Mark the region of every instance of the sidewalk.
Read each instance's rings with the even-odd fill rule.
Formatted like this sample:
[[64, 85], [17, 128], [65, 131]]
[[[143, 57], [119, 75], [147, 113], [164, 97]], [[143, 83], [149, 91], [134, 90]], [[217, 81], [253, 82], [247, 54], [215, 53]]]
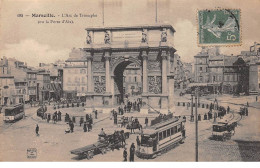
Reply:
[[[98, 113], [98, 119], [95, 119], [94, 116], [95, 116], [94, 113], [91, 114], [93, 118], [93, 125], [97, 124], [98, 123], [107, 119], [109, 119], [109, 114], [103, 113]], [[54, 120], [50, 120], [50, 122], [48, 123], [46, 119], [44, 120], [42, 120], [42, 118], [38, 116], [37, 115], [36, 111], [35, 113], [31, 118], [36, 121], [40, 123], [43, 123], [50, 124], [54, 124], [53, 121]], [[78, 114], [76, 117], [76, 122], [73, 124], [77, 125], [80, 125], [79, 120], [80, 122], [80, 117], [82, 117], [83, 117], [85, 121], [85, 118], [87, 113], [82, 112], [80, 113], [81, 115], [79, 116]], [[62, 119], [62, 121], [60, 121], [56, 122], [55, 125], [65, 125], [68, 123], [64, 121], [65, 119], [65, 113], [63, 112], [61, 117]], [[70, 114], [71, 118], [72, 117], [74, 116]], [[48, 111], [47, 109], [47, 113], [51, 113]], [[56, 110], [59, 111], [59, 110], [60, 109]], [[51, 115], [53, 113], [52, 111]]]

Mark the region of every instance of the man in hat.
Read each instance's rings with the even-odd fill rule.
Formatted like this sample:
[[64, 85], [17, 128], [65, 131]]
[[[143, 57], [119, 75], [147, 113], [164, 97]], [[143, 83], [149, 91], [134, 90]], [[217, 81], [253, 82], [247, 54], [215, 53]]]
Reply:
[[124, 160], [125, 161], [127, 161], [127, 148], [124, 148], [123, 154]]
[[36, 135], [39, 136], [39, 128], [38, 123], [35, 130], [36, 131]]
[[130, 162], [134, 162], [135, 146], [133, 142], [130, 148]]

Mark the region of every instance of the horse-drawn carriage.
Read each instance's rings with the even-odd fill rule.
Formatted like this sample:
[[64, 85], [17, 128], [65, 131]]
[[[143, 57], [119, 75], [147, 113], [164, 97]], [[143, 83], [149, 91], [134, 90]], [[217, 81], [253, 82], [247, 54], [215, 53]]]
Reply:
[[37, 116], [39, 117], [43, 117], [45, 112], [46, 112], [43, 107], [40, 107], [37, 111]]
[[125, 139], [127, 139], [129, 138], [129, 134], [127, 131], [126, 133], [122, 130], [120, 131], [116, 131], [112, 134], [99, 134], [98, 140], [96, 143], [80, 148], [71, 151], [70, 150], [71, 154], [79, 155], [77, 156], [81, 159], [85, 158], [89, 159], [93, 158], [93, 156], [102, 153], [100, 154], [105, 154], [107, 151], [121, 148], [122, 147], [123, 147], [121, 142], [122, 140], [122, 134], [124, 134]]
[[139, 131], [142, 127], [143, 126], [139, 123], [138, 119], [134, 119], [136, 120], [130, 121], [128, 123], [126, 129], [131, 129], [132, 130], [139, 129]]
[[241, 116], [244, 115], [248, 116], [248, 108], [246, 107], [240, 107], [240, 112], [239, 113]]
[[237, 122], [218, 122], [218, 123], [213, 125], [212, 138], [215, 140], [220, 140], [224, 141], [232, 138], [230, 137], [235, 134], [235, 127], [237, 126]]

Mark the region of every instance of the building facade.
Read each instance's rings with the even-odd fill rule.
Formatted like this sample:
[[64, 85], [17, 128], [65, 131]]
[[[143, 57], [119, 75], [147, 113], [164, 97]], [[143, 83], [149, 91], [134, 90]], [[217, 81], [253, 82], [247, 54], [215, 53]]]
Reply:
[[[63, 92], [64, 98], [68, 99], [69, 100], [76, 99], [80, 99], [84, 102], [86, 94], [88, 88], [87, 83], [88, 78], [87, 73], [88, 69], [87, 68], [87, 61], [85, 57], [84, 53], [82, 49], [77, 49], [73, 48], [71, 52], [68, 59], [65, 61], [66, 63], [63, 70]], [[92, 67], [95, 68], [99, 68], [97, 67]]]
[[258, 64], [260, 61], [260, 43], [254, 42], [255, 43], [251, 46], [250, 47], [248, 51], [241, 51], [240, 55], [237, 56], [242, 58], [244, 58], [243, 59], [249, 67], [249, 93], [252, 94], [259, 94], [260, 92], [259, 86], [258, 83], [258, 69], [259, 65]]
[[16, 104], [15, 93], [15, 89], [14, 76], [13, 76], [6, 74], [2, 75], [4, 74], [0, 75], [0, 96], [1, 94], [0, 100], [0, 104], [3, 105], [9, 105]]
[[14, 77], [15, 87], [14, 94], [13, 96], [15, 100], [15, 103], [24, 103], [27, 101], [29, 101], [28, 91], [27, 78], [27, 65], [23, 62], [17, 60], [13, 58], [6, 59], [8, 58], [4, 57], [3, 57], [0, 62], [0, 76], [3, 75], [7, 75], [12, 76]]
[[48, 64], [40, 63], [39, 65], [39, 69], [41, 69], [47, 71], [49, 74], [50, 81], [49, 98], [50, 101], [59, 101], [63, 96], [63, 64], [59, 63], [59, 64], [54, 63]]
[[249, 67], [243, 59], [236, 56], [228, 56], [220, 54], [218, 48], [202, 48], [202, 51], [195, 56], [194, 55], [195, 61], [194, 67], [195, 73], [195, 82], [190, 86], [194, 87], [198, 86], [202, 89], [208, 92], [215, 93], [220, 93], [237, 94], [242, 93], [249, 94], [249, 85], [248, 81], [249, 73]]
[[123, 86], [124, 94], [133, 95], [131, 96], [141, 95], [142, 91], [142, 77], [141, 70], [139, 66], [133, 63], [131, 64], [129, 64], [124, 71], [123, 74], [124, 75], [123, 80], [124, 81]]

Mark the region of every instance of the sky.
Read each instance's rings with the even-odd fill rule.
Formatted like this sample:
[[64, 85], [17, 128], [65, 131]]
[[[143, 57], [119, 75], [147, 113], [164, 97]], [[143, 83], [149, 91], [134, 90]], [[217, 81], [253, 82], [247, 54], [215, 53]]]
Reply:
[[[59, 59], [66, 60], [72, 48], [83, 48], [86, 37], [85, 27], [103, 26], [102, 0], [0, 0], [0, 57], [6, 56], [27, 62], [29, 66], [36, 66], [39, 62], [50, 63]], [[192, 62], [194, 56], [201, 50], [197, 45], [197, 10], [206, 9], [213, 9], [219, 7], [224, 8], [241, 9], [242, 35], [242, 45], [235, 47], [220, 47], [221, 53], [229, 55], [231, 54], [238, 55], [240, 51], [247, 50], [255, 42], [260, 43], [260, 35], [259, 30], [260, 24], [259, 20], [260, 12], [259, 8], [260, 4], [260, 0], [162, 0], [158, 0], [157, 4], [158, 23], [167, 23], [172, 25], [176, 31], [174, 41], [175, 47], [183, 62]], [[104, 0], [104, 26], [130, 25], [155, 24], [155, 0]], [[68, 14], [84, 14], [88, 15], [95, 14], [96, 17], [79, 17], [73, 19], [74, 24], [39, 24], [38, 21], [53, 20], [63, 20], [63, 18], [36, 18], [30, 17], [34, 13], [42, 14], [51, 13], [55, 15]], [[30, 15], [29, 17], [17, 17], [17, 14]]]

